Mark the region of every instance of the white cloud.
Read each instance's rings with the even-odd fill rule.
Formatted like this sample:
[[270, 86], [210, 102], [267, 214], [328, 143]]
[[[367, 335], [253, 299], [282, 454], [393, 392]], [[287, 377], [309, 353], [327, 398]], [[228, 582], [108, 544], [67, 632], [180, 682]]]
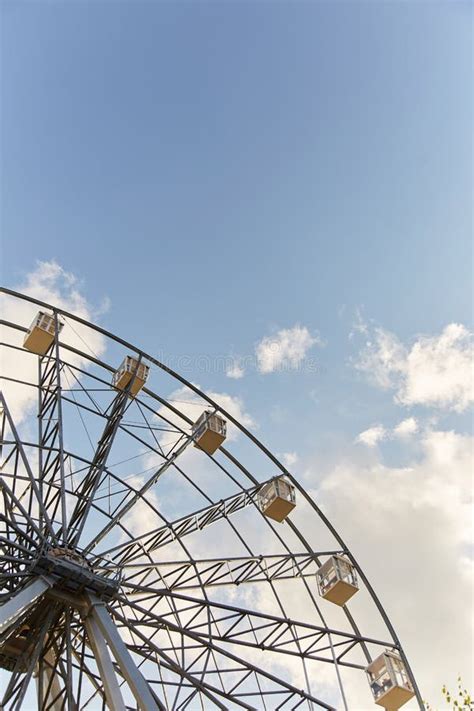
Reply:
[[296, 452], [284, 452], [279, 455], [282, 461], [286, 468], [290, 469], [292, 467], [299, 461], [299, 458]]
[[297, 325], [292, 328], [279, 330], [273, 337], [264, 337], [256, 346], [257, 367], [261, 373], [266, 374], [279, 370], [286, 369], [297, 369], [305, 358], [309, 350], [316, 344], [321, 344], [320, 336], [312, 336], [307, 328]]
[[359, 433], [354, 442], [363, 444], [373, 449], [379, 442], [389, 439], [397, 438], [398, 439], [406, 439], [418, 432], [419, 428], [418, 421], [413, 416], [402, 421], [392, 429], [389, 429], [380, 424], [375, 425]]
[[474, 401], [474, 383], [472, 367], [473, 349], [473, 335], [464, 325], [453, 323], [447, 325], [439, 336], [419, 336], [410, 347], [404, 346], [395, 335], [381, 328], [374, 329], [372, 336], [367, 342], [356, 363], [356, 368], [365, 373], [374, 384], [382, 388], [395, 390], [395, 400], [402, 405], [422, 405], [462, 412]]
[[[23, 282], [13, 288], [17, 291], [68, 311], [88, 321], [93, 321], [98, 313], [83, 295], [79, 281], [75, 275], [65, 270], [55, 262], [38, 262], [36, 268], [26, 276]], [[78, 349], [99, 357], [105, 352], [105, 338], [100, 334], [87, 327], [75, 323], [73, 327], [67, 320], [61, 334], [61, 341]], [[27, 352], [4, 347], [2, 351], [2, 368], [5, 373], [14, 373], [17, 379], [35, 383], [37, 378], [37, 358]], [[3, 387], [7, 401], [17, 424], [27, 416], [36, 405], [37, 395], [35, 388], [17, 383], [5, 381]], [[1, 295], [1, 309], [5, 320], [29, 327], [39, 308], [29, 302], [6, 295]], [[23, 334], [7, 327], [1, 327], [1, 340], [21, 347], [23, 340]], [[68, 361], [77, 366], [86, 364], [86, 359], [68, 352]], [[107, 307], [106, 302], [100, 309], [101, 313]]]
[[245, 375], [245, 371], [242, 365], [238, 359], [233, 359], [231, 363], [229, 363], [226, 369], [226, 376], [233, 379], [240, 379]]
[[463, 411], [474, 401], [473, 362], [473, 335], [463, 325], [452, 323], [446, 327], [439, 337], [422, 337], [414, 344], [407, 357], [407, 375], [405, 385], [399, 395], [401, 403], [409, 405], [419, 403], [449, 408], [459, 412]]
[[399, 385], [400, 379], [405, 370], [406, 355], [406, 350], [396, 337], [391, 333], [380, 328], [376, 328], [372, 335], [371, 340], [367, 340], [365, 347], [361, 352], [355, 365], [357, 369], [367, 374], [369, 380], [375, 385], [384, 389], [396, 388]]
[[[400, 637], [417, 678], [422, 695], [436, 707], [441, 706], [440, 691], [442, 684], [454, 680], [459, 671], [469, 689], [473, 684], [472, 633], [473, 566], [472, 551], [472, 471], [473, 438], [450, 431], [430, 431], [424, 433], [419, 442], [419, 451], [410, 466], [404, 468], [386, 467], [377, 456], [365, 460], [352, 450], [345, 458], [340, 457], [323, 478], [320, 488], [313, 495], [348, 544], [371, 581]], [[310, 470], [322, 469], [321, 462], [311, 464]], [[417, 708], [416, 704], [409, 703], [407, 709]]]
[[416, 418], [410, 417], [400, 422], [393, 430], [393, 436], [400, 438], [406, 438], [411, 436], [417, 432], [419, 428]]
[[[141, 535], [158, 526], [162, 523], [154, 509], [160, 510], [159, 502], [156, 487], [147, 491], [146, 496], [140, 498], [126, 515], [123, 520], [125, 526], [130, 534], [137, 536]], [[145, 483], [146, 477], [142, 475], [140, 476], [127, 476], [127, 483], [136, 490], [140, 490]], [[122, 531], [121, 542], [129, 540], [126, 534]]]
[[364, 444], [370, 448], [374, 448], [380, 441], [384, 440], [388, 436], [388, 432], [384, 426], [380, 425], [375, 425], [360, 433], [356, 438], [356, 442]]

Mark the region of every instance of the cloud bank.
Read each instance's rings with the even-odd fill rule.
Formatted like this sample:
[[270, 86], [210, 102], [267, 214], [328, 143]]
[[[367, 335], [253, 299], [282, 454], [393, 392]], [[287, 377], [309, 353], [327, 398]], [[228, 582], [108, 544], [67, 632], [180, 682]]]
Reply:
[[[420, 437], [418, 450], [407, 467], [387, 467], [376, 450], [364, 455], [351, 449], [346, 456], [340, 456], [323, 474], [318, 490], [311, 493], [346, 541], [374, 586], [394, 625], [411, 662], [423, 696], [436, 708], [442, 703], [440, 692], [443, 683], [451, 684], [460, 672], [466, 685], [471, 689], [474, 682], [472, 675], [473, 601], [473, 576], [472, 463], [474, 438], [451, 431], [427, 430]], [[322, 468], [320, 461], [311, 464], [310, 472]], [[412, 423], [405, 421], [402, 430], [413, 429]], [[409, 703], [407, 709], [417, 708], [416, 704]]]
[[321, 344], [320, 336], [313, 336], [306, 327], [297, 325], [292, 328], [280, 330], [273, 336], [263, 338], [256, 346], [257, 367], [260, 373], [267, 374], [280, 370], [288, 369], [293, 370], [298, 368], [307, 355], [308, 352], [314, 345]]
[[388, 429], [381, 424], [377, 424], [363, 431], [357, 435], [355, 442], [366, 445], [371, 448], [375, 447], [378, 443], [388, 439], [392, 439], [407, 440], [419, 431], [419, 426], [418, 422], [414, 417], [410, 417], [403, 420], [392, 429]]
[[411, 346], [406, 346], [392, 333], [381, 328], [374, 329], [357, 359], [355, 365], [357, 369], [365, 374], [372, 383], [381, 388], [394, 390], [396, 403], [408, 406], [419, 405], [461, 412], [465, 411], [474, 401], [474, 383], [472, 365], [474, 352], [473, 343], [473, 334], [462, 324], [451, 323], [437, 336], [419, 336]]

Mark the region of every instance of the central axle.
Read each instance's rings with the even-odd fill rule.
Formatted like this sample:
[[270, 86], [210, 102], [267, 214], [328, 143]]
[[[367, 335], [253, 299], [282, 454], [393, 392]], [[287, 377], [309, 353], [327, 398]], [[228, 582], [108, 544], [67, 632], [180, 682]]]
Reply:
[[115, 597], [119, 586], [119, 580], [117, 576], [112, 577], [106, 569], [95, 569], [82, 553], [74, 549], [66, 547], [57, 547], [42, 551], [32, 565], [32, 572], [38, 575], [47, 575], [55, 581], [55, 588], [69, 593], [76, 594], [90, 592], [105, 600], [110, 600]]

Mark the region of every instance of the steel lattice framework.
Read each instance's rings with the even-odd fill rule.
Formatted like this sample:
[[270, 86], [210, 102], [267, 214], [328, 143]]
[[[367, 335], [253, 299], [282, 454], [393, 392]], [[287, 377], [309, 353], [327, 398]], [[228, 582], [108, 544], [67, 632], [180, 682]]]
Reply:
[[[364, 667], [384, 649], [397, 650], [406, 665], [420, 709], [424, 707], [408, 662], [387, 615], [352, 553], [300, 483], [234, 416], [190, 382], [138, 348], [72, 314], [32, 298], [2, 288], [8, 307], [4, 312], [23, 315], [2, 321], [2, 392], [0, 396], [1, 462], [0, 493], [0, 648], [1, 710], [25, 709], [26, 699], [36, 699], [38, 709], [54, 711], [88, 709], [177, 709], [352, 709], [351, 690], [365, 683]], [[345, 555], [356, 568], [361, 586], [358, 611], [369, 619], [366, 632], [347, 607], [337, 608], [318, 596], [314, 573], [333, 554]], [[261, 484], [283, 473], [297, 491], [297, 508], [282, 525], [263, 517], [256, 500]], [[191, 425], [205, 407], [225, 418], [231, 430], [230, 443], [211, 456], [195, 448]], [[66, 325], [45, 355], [37, 356], [22, 347], [29, 322], [38, 309], [46, 309]], [[110, 384], [111, 376], [125, 353], [150, 366], [150, 379], [136, 398]], [[113, 363], [106, 363], [91, 350], [97, 339], [106, 344]], [[367, 689], [367, 707], [373, 706]]]

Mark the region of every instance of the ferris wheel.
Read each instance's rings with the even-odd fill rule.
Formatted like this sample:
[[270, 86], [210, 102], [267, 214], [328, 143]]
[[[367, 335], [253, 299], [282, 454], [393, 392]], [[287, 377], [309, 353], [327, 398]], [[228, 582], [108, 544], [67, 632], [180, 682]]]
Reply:
[[2, 319], [0, 421], [1, 425], [0, 534], [0, 710], [37, 709], [44, 711], [114, 710], [253, 709], [265, 711], [297, 709], [398, 709], [409, 700], [424, 709], [412, 670], [390, 620], [354, 556], [305, 488], [241, 422], [230, 401], [204, 392], [149, 354], [79, 317], [25, 295], [1, 289], [14, 319]]

